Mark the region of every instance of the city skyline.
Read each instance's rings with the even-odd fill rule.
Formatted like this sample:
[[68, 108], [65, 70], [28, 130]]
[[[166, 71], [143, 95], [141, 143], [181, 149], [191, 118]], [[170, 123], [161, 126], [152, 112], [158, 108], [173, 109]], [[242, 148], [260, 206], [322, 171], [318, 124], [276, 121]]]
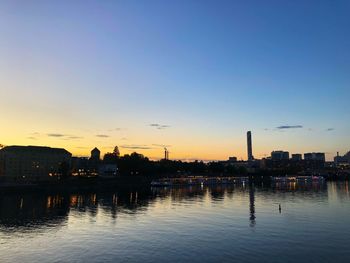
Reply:
[[[273, 155], [275, 152], [279, 156], [283, 153], [288, 157], [278, 157], [277, 159], [282, 159], [301, 160], [303, 159], [302, 155], [306, 159], [305, 155], [309, 155], [321, 154], [323, 157], [323, 161], [328, 161], [335, 162], [335, 158], [341, 158], [338, 151], [336, 156], [333, 156], [333, 160], [328, 160], [324, 157], [328, 154], [327, 153], [321, 152], [297, 152], [291, 153], [291, 158], [289, 158], [289, 151], [273, 150], [270, 155], [266, 154], [261, 159], [254, 158], [253, 154], [253, 150], [252, 135], [251, 131], [247, 131], [247, 157], [248, 158], [244, 159], [240, 157], [238, 160], [236, 156], [228, 156], [229, 162], [232, 157], [237, 161], [244, 161], [251, 162], [255, 160], [266, 159], [274, 159]], [[155, 147], [163, 147], [163, 158], [149, 158], [152, 160], [170, 160], [169, 155], [169, 150], [166, 148], [170, 145], [152, 145]], [[48, 146], [22, 145], [6, 145], [0, 144], [0, 149], [4, 148], [13, 147], [36, 147], [45, 149], [46, 148], [50, 149], [52, 147]], [[101, 152], [96, 146], [86, 155], [74, 155], [77, 157], [91, 157], [96, 154], [96, 150], [98, 153], [98, 159], [101, 159]], [[192, 161], [226, 161], [227, 159], [216, 160], [194, 159], [178, 159], [174, 158], [173, 160]], [[113, 151], [109, 151], [102, 153], [103, 155], [107, 154], [108, 155], [117, 150], [120, 155], [119, 146], [116, 146], [108, 148], [113, 148]], [[141, 150], [145, 147], [140, 146], [140, 148], [132, 149], [131, 153], [136, 153], [136, 150]], [[67, 150], [63, 147], [61, 148], [55, 148], [61, 150]], [[350, 151], [347, 151], [346, 154], [350, 154]], [[130, 154], [128, 152], [124, 154]], [[125, 146], [120, 146], [123, 148]]]
[[226, 160], [230, 155], [247, 160], [246, 131], [251, 130], [253, 134], [253, 156], [258, 159], [269, 156], [273, 150], [285, 150], [291, 153], [326, 152], [326, 160], [332, 160], [338, 151], [343, 154], [349, 151], [348, 136], [350, 128], [346, 109], [350, 93], [348, 72], [350, 57], [348, 50], [350, 39], [348, 32], [350, 21], [348, 15], [349, 5], [348, 1], [313, 1], [283, 4], [276, 1], [229, 2], [224, 0], [218, 4], [205, 1], [164, 3], [156, 1], [148, 3], [112, 2], [82, 4], [78, 2], [61, 1], [56, 3], [3, 1], [0, 5], [0, 29], [4, 41], [1, 47], [0, 106], [2, 126], [0, 132], [0, 143], [6, 145], [39, 145], [65, 148], [75, 155], [86, 156], [96, 146], [104, 153], [112, 151], [115, 145], [119, 146], [122, 154], [136, 151], [154, 159], [162, 159], [166, 146], [172, 159], [193, 160]]

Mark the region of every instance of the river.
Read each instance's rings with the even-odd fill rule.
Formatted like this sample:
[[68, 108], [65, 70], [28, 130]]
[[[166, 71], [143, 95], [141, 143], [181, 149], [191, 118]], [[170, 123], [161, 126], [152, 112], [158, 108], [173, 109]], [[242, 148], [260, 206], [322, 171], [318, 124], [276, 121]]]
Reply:
[[294, 184], [275, 186], [251, 186], [247, 185], [174, 188], [147, 188], [117, 189], [113, 192], [99, 193], [52, 193], [0, 194], [0, 262], [188, 262], [349, 262], [350, 256], [350, 195], [348, 182], [329, 182], [321, 184], [301, 185]]

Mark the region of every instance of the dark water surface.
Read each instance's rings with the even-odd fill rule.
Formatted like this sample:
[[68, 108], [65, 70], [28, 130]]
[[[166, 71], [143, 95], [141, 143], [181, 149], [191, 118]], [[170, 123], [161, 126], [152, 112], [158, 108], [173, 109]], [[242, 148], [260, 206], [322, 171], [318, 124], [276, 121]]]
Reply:
[[[0, 262], [183, 262], [187, 261], [196, 262], [350, 262], [350, 197], [348, 182], [338, 182], [303, 186], [275, 187], [223, 186], [204, 188], [199, 187], [175, 189], [159, 189], [117, 190], [113, 193], [55, 194], [0, 194]], [[281, 212], [277, 209], [280, 202]]]

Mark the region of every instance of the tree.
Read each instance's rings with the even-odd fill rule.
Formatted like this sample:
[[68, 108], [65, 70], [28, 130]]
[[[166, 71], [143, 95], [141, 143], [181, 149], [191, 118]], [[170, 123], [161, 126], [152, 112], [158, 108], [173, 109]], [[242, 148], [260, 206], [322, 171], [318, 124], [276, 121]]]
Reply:
[[103, 158], [103, 163], [106, 164], [117, 164], [119, 158], [113, 153], [106, 153]]
[[115, 146], [113, 151], [113, 155], [117, 157], [118, 159], [120, 156], [120, 152], [118, 146]]

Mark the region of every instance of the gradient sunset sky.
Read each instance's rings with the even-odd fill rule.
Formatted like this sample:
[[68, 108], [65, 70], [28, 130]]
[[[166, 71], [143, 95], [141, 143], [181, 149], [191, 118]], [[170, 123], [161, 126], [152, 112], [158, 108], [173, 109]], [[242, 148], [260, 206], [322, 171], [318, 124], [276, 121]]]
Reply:
[[122, 154], [136, 151], [152, 158], [162, 158], [163, 152], [162, 145], [167, 145], [172, 159], [224, 160], [231, 156], [246, 159], [246, 132], [251, 129], [253, 136], [253, 153], [256, 158], [268, 156], [272, 150], [285, 150], [295, 153], [318, 151], [326, 152], [329, 160], [339, 151], [342, 155], [350, 149], [350, 1], [280, 1], [193, 1], [187, 0], [165, 1], [32, 1], [1, 0], [0, 5], [0, 119], [0, 143], [6, 145], [43, 145], [66, 148], [75, 155], [87, 156], [95, 145], [104, 153], [118, 145]]

